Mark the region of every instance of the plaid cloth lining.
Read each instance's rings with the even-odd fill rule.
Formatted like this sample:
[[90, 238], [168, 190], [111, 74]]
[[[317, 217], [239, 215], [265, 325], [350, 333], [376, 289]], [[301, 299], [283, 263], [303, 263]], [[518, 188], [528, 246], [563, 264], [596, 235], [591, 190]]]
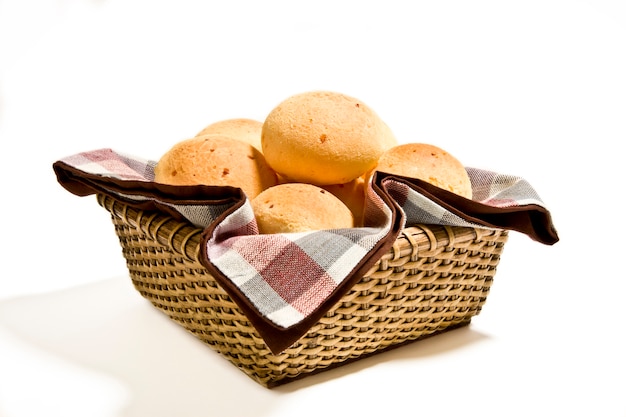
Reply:
[[[468, 168], [474, 191], [474, 201], [468, 200], [418, 180], [378, 173], [368, 189], [365, 227], [348, 229], [312, 231], [304, 233], [259, 235], [250, 203], [238, 188], [201, 186], [176, 187], [153, 183], [155, 162], [131, 156], [108, 149], [76, 154], [59, 160], [53, 166], [60, 184], [73, 193], [79, 195], [106, 193], [142, 208], [150, 204], [186, 219], [196, 226], [204, 229], [203, 263], [242, 308], [275, 354], [292, 345], [332, 305], [333, 299], [345, 291], [356, 274], [372, 266], [378, 256], [388, 249], [404, 225], [423, 224], [502, 228], [518, 230], [543, 243], [554, 244], [558, 239], [548, 212], [534, 189], [522, 178], [472, 168]], [[543, 220], [538, 224], [531, 213], [543, 213]]]
[[[471, 168], [467, 168], [472, 184], [474, 201], [496, 208], [517, 207], [528, 205], [542, 206], [542, 202], [538, 195], [526, 180], [515, 176], [499, 174], [487, 171]], [[487, 227], [483, 224], [470, 221], [458, 215], [412, 188], [410, 184], [387, 178], [384, 182], [388, 192], [399, 205], [406, 216], [406, 224], [432, 224], [471, 227]]]
[[286, 328], [298, 323], [316, 310], [328, 297], [389, 232], [391, 227], [391, 210], [385, 206], [376, 194], [370, 197], [377, 200], [376, 209], [384, 212], [379, 217], [384, 218], [385, 222], [374, 227], [315, 231], [300, 233], [261, 235], [257, 234], [256, 224], [249, 204], [243, 205], [218, 225], [208, 241], [206, 254], [209, 260], [242, 291], [262, 315], [277, 325]]

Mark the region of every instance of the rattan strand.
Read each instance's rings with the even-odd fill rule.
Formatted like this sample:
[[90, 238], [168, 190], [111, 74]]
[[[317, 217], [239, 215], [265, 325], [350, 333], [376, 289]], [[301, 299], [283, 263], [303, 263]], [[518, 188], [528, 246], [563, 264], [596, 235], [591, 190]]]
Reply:
[[364, 276], [303, 338], [279, 355], [272, 354], [245, 316], [198, 260], [201, 230], [160, 213], [137, 210], [110, 197], [99, 195], [98, 202], [111, 214], [134, 287], [157, 308], [226, 358], [260, 384], [271, 387], [382, 351], [389, 348], [466, 324], [479, 313], [487, 298], [507, 235], [507, 231], [421, 225], [404, 229], [390, 250]]

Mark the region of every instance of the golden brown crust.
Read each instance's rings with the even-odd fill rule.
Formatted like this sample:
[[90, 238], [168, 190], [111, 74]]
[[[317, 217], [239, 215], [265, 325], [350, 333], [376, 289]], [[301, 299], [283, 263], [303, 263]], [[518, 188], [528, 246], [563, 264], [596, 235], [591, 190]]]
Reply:
[[395, 135], [392, 130], [386, 123], [382, 122], [383, 124], [383, 128], [382, 143], [383, 141], [384, 150], [387, 150], [399, 144]]
[[380, 171], [413, 178], [417, 178], [467, 198], [472, 199], [472, 187], [467, 171], [459, 160], [444, 150], [436, 146], [423, 143], [410, 143], [396, 146], [386, 151], [380, 158], [376, 169]]
[[261, 135], [263, 123], [261, 121], [245, 118], [232, 118], [218, 121], [210, 124], [200, 131], [196, 136], [203, 136], [209, 134], [219, 134], [233, 137], [234, 138], [250, 144], [260, 151], [262, 151], [261, 142]]
[[162, 183], [174, 185], [207, 185], [230, 186], [242, 188], [250, 200], [269, 187], [276, 185], [277, 179], [275, 172], [269, 167], [260, 151], [251, 145], [224, 135], [205, 135], [182, 141], [176, 144], [160, 158], [155, 168], [155, 181]]
[[320, 186], [324, 189], [330, 192], [339, 199], [350, 209], [353, 214], [355, 226], [359, 227], [363, 225], [366, 194], [366, 178], [363, 176], [345, 184], [336, 184]]
[[354, 220], [351, 212], [345, 204], [331, 193], [319, 187], [310, 184], [298, 183], [286, 183], [269, 188], [257, 196], [251, 203], [257, 222], [260, 233], [288, 233], [327, 229], [348, 228], [354, 227]]
[[291, 181], [302, 182], [318, 185], [340, 184], [350, 182], [375, 166], [378, 159], [386, 148], [391, 131], [371, 108], [358, 99], [339, 93], [324, 91], [313, 91], [292, 96], [283, 101], [270, 112], [263, 124], [261, 141], [264, 155], [274, 170]]

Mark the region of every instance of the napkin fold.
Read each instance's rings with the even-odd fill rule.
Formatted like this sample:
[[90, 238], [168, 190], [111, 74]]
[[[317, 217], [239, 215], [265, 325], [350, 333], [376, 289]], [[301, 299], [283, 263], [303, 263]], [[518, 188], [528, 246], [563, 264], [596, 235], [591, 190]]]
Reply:
[[272, 352], [278, 354], [298, 340], [390, 249], [401, 230], [408, 225], [431, 224], [504, 229], [518, 231], [541, 243], [551, 245], [559, 240], [549, 212], [532, 186], [520, 177], [467, 167], [472, 182], [474, 199], [469, 200], [420, 180], [377, 172], [367, 190], [365, 227], [280, 234], [259, 234], [249, 200], [240, 188], [217, 186], [173, 186], [154, 182], [154, 162], [108, 149], [98, 149], [69, 156], [52, 163], [58, 182], [68, 191], [76, 195], [106, 194], [142, 210], [158, 210], [203, 229], [200, 261], [246, 315]]

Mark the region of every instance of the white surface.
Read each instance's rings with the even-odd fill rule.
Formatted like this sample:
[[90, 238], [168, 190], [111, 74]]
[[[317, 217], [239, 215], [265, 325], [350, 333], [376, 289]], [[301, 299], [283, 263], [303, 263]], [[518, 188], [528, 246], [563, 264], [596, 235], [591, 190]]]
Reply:
[[[626, 362], [623, 251], [625, 231], [619, 201], [624, 182], [623, 155], [617, 149], [626, 137], [626, 11], [623, 1], [485, 1], [409, 2], [351, 2], [203, 1], [153, 2], [134, 0], [68, 1], [4, 0], [0, 2], [0, 115], [3, 240], [3, 271], [0, 278], [0, 416], [306, 416], [310, 415], [549, 416], [626, 416]], [[468, 165], [521, 175], [535, 186], [551, 210], [562, 241], [551, 248], [512, 233], [486, 306], [469, 327], [273, 390], [262, 388], [152, 308], [132, 289], [109, 217], [92, 198], [73, 197], [57, 184], [50, 166], [57, 158], [105, 146], [147, 158], [157, 158], [176, 141], [193, 135], [210, 122], [229, 117], [263, 118], [276, 103], [294, 93], [316, 88], [333, 89], [359, 97], [379, 112], [403, 142], [422, 141], [440, 145]]]

